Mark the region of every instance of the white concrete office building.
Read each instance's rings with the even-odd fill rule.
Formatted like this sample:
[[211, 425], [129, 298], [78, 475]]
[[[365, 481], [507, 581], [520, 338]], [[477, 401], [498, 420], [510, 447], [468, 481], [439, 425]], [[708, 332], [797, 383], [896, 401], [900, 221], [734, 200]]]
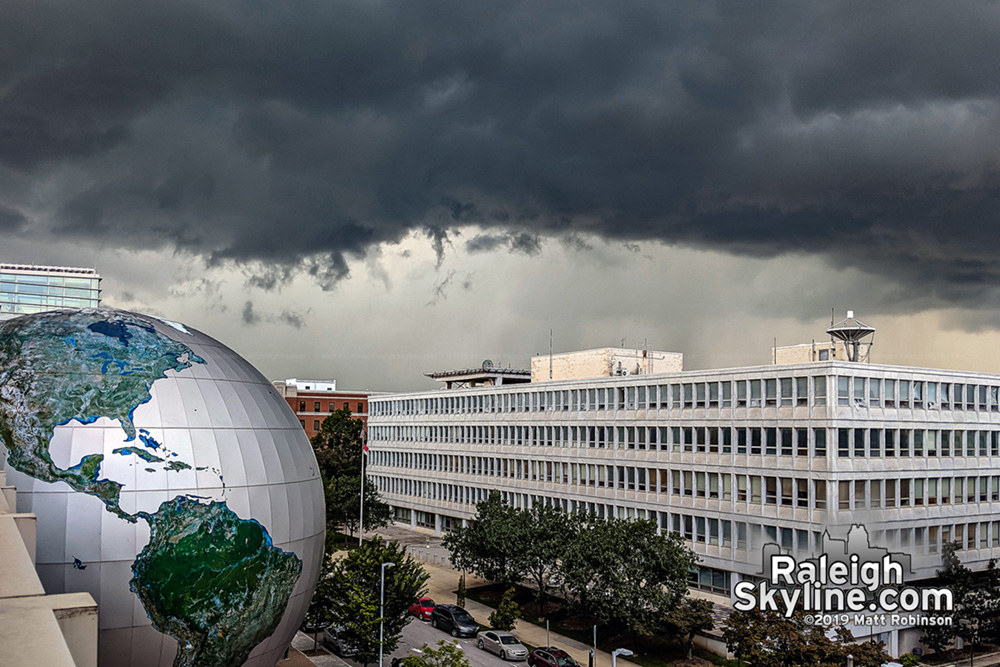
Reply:
[[[517, 507], [543, 502], [606, 516], [651, 518], [663, 529], [680, 533], [702, 560], [691, 586], [728, 601], [735, 581], [759, 574], [761, 546], [769, 541], [802, 556], [819, 546], [824, 531], [843, 535], [852, 524], [864, 524], [876, 544], [912, 555], [913, 581], [934, 576], [943, 543], [958, 541], [964, 563], [979, 570], [1000, 554], [1000, 375], [858, 363], [841, 360], [783, 364], [781, 348], [773, 356], [778, 365], [531, 382], [519, 385], [388, 395], [370, 399], [370, 474], [400, 522], [440, 532], [475, 515], [475, 504], [495, 489]], [[875, 632], [894, 656], [915, 646], [920, 629], [878, 628], [855, 630], [861, 636]]]

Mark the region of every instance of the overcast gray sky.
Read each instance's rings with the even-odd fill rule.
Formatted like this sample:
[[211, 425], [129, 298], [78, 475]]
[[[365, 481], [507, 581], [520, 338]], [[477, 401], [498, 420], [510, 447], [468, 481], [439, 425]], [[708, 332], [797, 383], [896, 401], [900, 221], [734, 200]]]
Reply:
[[525, 367], [531, 354], [547, 350], [550, 328], [558, 350], [649, 341], [655, 348], [683, 351], [689, 368], [767, 362], [770, 344], [821, 338], [832, 307], [850, 309], [877, 328], [876, 361], [1000, 371], [1000, 227], [1000, 5], [993, 3], [790, 2], [786, 3], [317, 1], [169, 2], [0, 2], [0, 261], [95, 265], [103, 276], [107, 303], [178, 318], [233, 346], [270, 377], [327, 376], [350, 388], [405, 389], [433, 386], [421, 373], [493, 360]]

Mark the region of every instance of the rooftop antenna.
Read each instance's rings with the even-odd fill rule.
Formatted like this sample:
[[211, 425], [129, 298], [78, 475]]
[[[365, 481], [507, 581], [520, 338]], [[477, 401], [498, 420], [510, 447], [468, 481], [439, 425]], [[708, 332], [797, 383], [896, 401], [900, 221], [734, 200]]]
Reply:
[[[830, 343], [830, 359], [836, 359], [836, 346], [834, 337], [831, 334]], [[835, 324], [835, 308], [831, 308], [831, 321], [830, 328], [833, 328]]]
[[550, 327], [549, 353], [549, 380], [553, 379], [553, 331]]
[[[832, 339], [840, 340], [844, 343], [848, 361], [856, 362], [861, 361], [868, 362], [870, 358], [870, 349], [873, 344], [875, 329], [855, 318], [853, 310], [848, 310], [846, 318], [828, 328], [826, 333], [830, 334]], [[873, 338], [869, 341], [864, 341], [869, 336]]]

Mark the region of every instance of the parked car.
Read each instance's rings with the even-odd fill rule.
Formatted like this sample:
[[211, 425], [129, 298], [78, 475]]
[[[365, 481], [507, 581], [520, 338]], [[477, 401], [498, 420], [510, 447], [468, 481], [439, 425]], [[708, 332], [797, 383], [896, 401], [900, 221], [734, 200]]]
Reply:
[[579, 667], [578, 663], [565, 651], [556, 647], [540, 647], [532, 651], [528, 657], [528, 665], [531, 667]]
[[523, 660], [527, 658], [528, 652], [526, 647], [522, 645], [518, 639], [512, 634], [505, 632], [493, 630], [479, 632], [477, 644], [479, 649], [484, 650], [488, 650], [498, 655], [503, 660]]
[[322, 643], [338, 655], [342, 657], [348, 657], [356, 655], [357, 651], [353, 648], [345, 644], [341, 636], [344, 630], [342, 627], [332, 625], [323, 630]]
[[430, 615], [431, 626], [443, 630], [449, 630], [454, 637], [475, 637], [479, 630], [478, 622], [463, 608], [456, 605], [444, 604], [435, 606]]
[[315, 618], [311, 618], [307, 615], [299, 629], [304, 633], [312, 635], [321, 632], [324, 628], [322, 624], [322, 621]]
[[435, 606], [434, 600], [428, 597], [421, 597], [409, 606], [409, 612], [416, 616], [422, 620], [428, 620]]

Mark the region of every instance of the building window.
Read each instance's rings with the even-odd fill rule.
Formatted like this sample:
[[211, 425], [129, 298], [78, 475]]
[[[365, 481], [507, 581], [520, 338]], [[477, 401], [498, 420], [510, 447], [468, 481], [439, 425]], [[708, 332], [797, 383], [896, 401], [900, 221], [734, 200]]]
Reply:
[[357, 405], [357, 411], [358, 413], [362, 413], [365, 411], [363, 402], [358, 402]]
[[314, 420], [313, 423], [313, 430], [315, 431], [319, 431], [320, 429], [320, 421], [318, 420]]
[[313, 411], [315, 412], [319, 412], [320, 410], [320, 405], [321, 405], [319, 401], [315, 401], [314, 403], [314, 407]]
[[[301, 420], [300, 418], [299, 422], [302, 428], [305, 429], [305, 420]], [[360, 496], [360, 493], [359, 494]]]
[[301, 412], [305, 412], [306, 410], [306, 402], [304, 401], [299, 401], [299, 406], [298, 411]]
[[343, 409], [349, 411], [350, 409], [349, 402], [345, 401], [343, 404]]

